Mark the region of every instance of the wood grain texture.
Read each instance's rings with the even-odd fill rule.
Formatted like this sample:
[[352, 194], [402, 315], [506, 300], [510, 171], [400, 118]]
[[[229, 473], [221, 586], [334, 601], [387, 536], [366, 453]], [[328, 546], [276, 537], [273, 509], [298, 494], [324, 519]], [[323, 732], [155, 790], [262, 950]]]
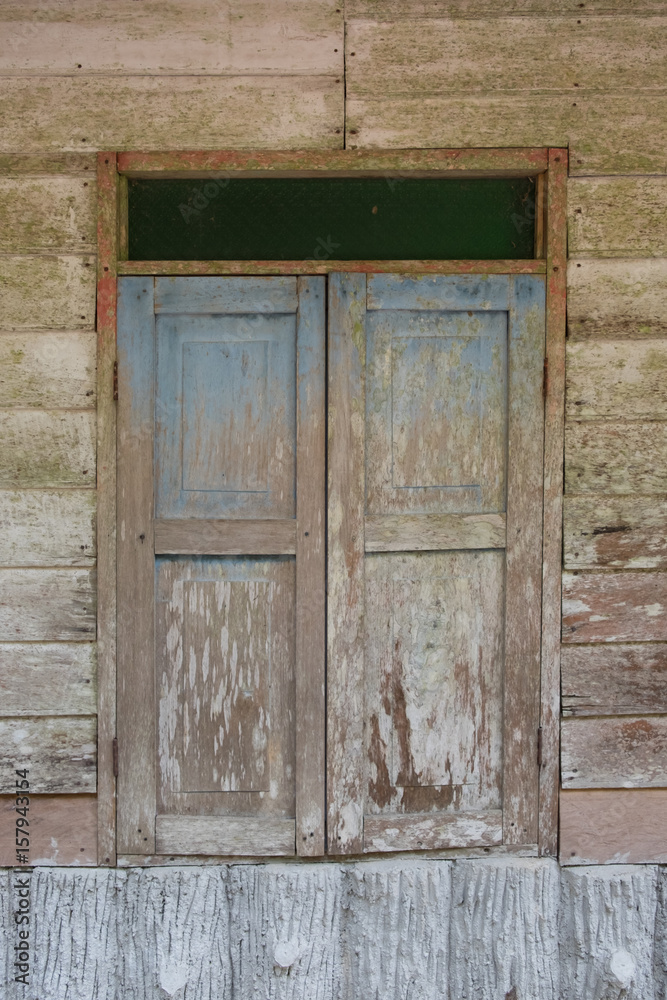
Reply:
[[567, 423], [565, 431], [565, 494], [651, 495], [667, 493], [667, 467], [658, 457], [667, 452], [667, 422], [620, 422], [591, 423], [578, 421]]
[[0, 407], [69, 408], [87, 408], [95, 405], [95, 339], [88, 332], [61, 333], [45, 333], [0, 334]]
[[96, 165], [96, 158], [94, 154], [88, 153], [67, 152], [63, 153], [23, 153], [19, 151], [13, 153], [0, 153], [0, 174], [4, 176], [11, 176], [24, 177], [29, 174], [46, 176], [53, 175], [84, 173], [84, 178], [94, 176]]
[[297, 439], [296, 560], [296, 712], [296, 851], [299, 856], [320, 856], [325, 853], [326, 787], [326, 405], [326, 286], [324, 278], [302, 277], [297, 280], [299, 307], [297, 320]]
[[564, 568], [571, 569], [613, 568], [618, 569], [667, 569], [667, 499], [661, 496], [649, 497], [624, 496], [620, 497], [595, 496], [591, 497], [566, 497], [564, 503], [563, 531], [564, 535]]
[[95, 484], [95, 411], [21, 410], [0, 411], [0, 488], [86, 486]]
[[640, 341], [588, 341], [569, 344], [567, 354], [566, 415], [573, 419], [600, 418], [635, 420], [665, 419], [667, 415], [667, 346], [663, 340], [649, 339]]
[[28, 77], [7, 79], [4, 84], [8, 109], [0, 142], [0, 152], [45, 152], [61, 150], [129, 149], [306, 148], [334, 148], [342, 146], [343, 112], [343, 78], [331, 76], [226, 77], [184, 76], [67, 77]]
[[[554, 862], [529, 859], [484, 859], [455, 864], [452, 870], [452, 901], [457, 900], [451, 911], [449, 984], [451, 1000], [468, 1000], [473, 997], [490, 998], [534, 997], [540, 1000], [555, 1000], [559, 997], [557, 964], [559, 951], [558, 908], [559, 879], [557, 866]], [[540, 927], [539, 944], [535, 935], [536, 924]]]
[[512, 0], [504, 3], [501, 8], [491, 0], [346, 0], [345, 12], [347, 19], [394, 21], [399, 19], [459, 17], [473, 18], [488, 17], [524, 16], [533, 19], [539, 16], [553, 17], [567, 15], [581, 17], [604, 14], [664, 14], [664, 6], [661, 0], [640, 0], [634, 4], [631, 0], [590, 0], [582, 7], [580, 0]]
[[636, 644], [564, 646], [562, 654], [562, 713], [567, 716], [583, 715], [639, 715], [667, 713], [667, 645], [660, 643], [640, 643]]
[[91, 253], [95, 251], [96, 237], [95, 208], [96, 204], [94, 179], [83, 176], [52, 175], [47, 177], [0, 177], [0, 209], [4, 222], [0, 237], [0, 252], [24, 254], [45, 251]]
[[649, 573], [641, 572], [592, 573], [563, 572], [563, 642], [609, 642], [662, 641], [667, 639], [667, 573], [661, 572]]
[[395, 94], [416, 96], [453, 93], [506, 91], [565, 91], [576, 86], [580, 90], [614, 91], [663, 88], [665, 68], [664, 46], [659, 42], [667, 26], [667, 17], [640, 18], [620, 15], [612, 17], [576, 19], [569, 17], [529, 18], [497, 17], [468, 19], [400, 19], [395, 22], [349, 21], [346, 28], [346, 92], [351, 99], [365, 97], [377, 100]]
[[270, 856], [294, 855], [295, 845], [295, 820], [270, 817], [174, 816], [159, 815], [156, 822], [156, 850], [162, 854], [207, 854], [227, 856], [241, 855]]
[[463, 515], [457, 514], [417, 514], [413, 515], [384, 515], [365, 518], [365, 552], [413, 551], [422, 550], [504, 548], [506, 537], [504, 514]]
[[565, 866], [576, 865], [663, 864], [667, 863], [667, 848], [664, 832], [667, 827], [667, 789], [624, 789], [616, 788], [612, 790], [594, 790], [562, 791], [560, 798], [560, 864]]
[[[94, 866], [97, 862], [97, 805], [95, 796], [83, 794], [71, 795], [31, 795], [28, 817], [30, 824], [30, 864], [38, 866]], [[14, 796], [4, 797], [0, 797], [0, 865], [11, 866], [16, 864], [15, 841], [14, 831], [17, 817]]]
[[328, 492], [327, 645], [327, 792], [328, 808], [327, 851], [332, 854], [361, 853], [363, 842], [363, 720], [364, 661], [363, 646], [365, 469], [365, 359], [366, 277], [358, 275], [333, 275], [329, 280]]
[[96, 646], [92, 643], [2, 643], [0, 647], [0, 713], [5, 716], [59, 716], [94, 715], [97, 709], [96, 694]]
[[8, 331], [21, 330], [58, 330], [93, 329], [95, 313], [95, 259], [87, 256], [13, 256], [0, 257], [0, 329]]
[[621, 718], [563, 718], [561, 725], [561, 771], [563, 788], [642, 788], [667, 786], [667, 716], [628, 716]]
[[93, 793], [96, 787], [96, 721], [94, 717], [77, 717], [0, 719], [0, 760], [2, 764], [2, 777], [0, 781], [0, 794], [15, 794], [14, 781], [14, 768], [29, 768], [30, 793], [41, 794]]
[[97, 239], [98, 249], [97, 272], [97, 501], [97, 577], [98, 611], [97, 616], [98, 692], [98, 864], [114, 864], [116, 857], [116, 784], [113, 740], [116, 735], [116, 702], [117, 694], [116, 649], [116, 406], [115, 400], [117, 291], [116, 268], [118, 233], [118, 202], [115, 153], [101, 153], [97, 158]]
[[144, 274], [153, 275], [287, 275], [326, 274], [340, 272], [374, 273], [429, 274], [500, 274], [521, 273], [540, 274], [545, 272], [545, 262], [541, 260], [448, 260], [438, 260], [324, 261], [293, 261], [120, 261], [118, 265], [119, 274], [128, 275]]
[[0, 641], [16, 642], [23, 641], [92, 641], [95, 637], [95, 573], [88, 569], [1, 569], [0, 574]]
[[94, 491], [70, 489], [61, 491], [41, 490], [0, 490], [0, 565], [13, 567], [26, 566], [92, 566], [95, 561], [95, 525], [96, 497]]
[[187, 9], [172, 0], [161, 5], [160, 9], [126, 0], [116, 3], [113, 19], [99, 0], [82, 0], [69, 8], [51, 0], [30, 17], [15, 4], [4, 6], [0, 19], [3, 24], [3, 44], [0, 50], [0, 74], [7, 76], [67, 74], [136, 75], [199, 74], [204, 75], [265, 74], [274, 76], [284, 74], [335, 75], [343, 72], [343, 20], [341, 7], [332, 0], [310, 0], [245, 3], [233, 0], [221, 4], [208, 0], [189, 0]]
[[501, 809], [494, 812], [425, 813], [383, 816], [371, 815], [364, 816], [364, 852], [407, 851], [493, 845], [501, 844], [503, 839]]
[[667, 295], [667, 258], [645, 258], [641, 259], [571, 259], [568, 263], [568, 331], [571, 349], [573, 338], [597, 337], [602, 338], [639, 338], [663, 336], [667, 330], [667, 320], [664, 309], [664, 302]]
[[537, 755], [537, 733], [540, 723], [540, 703], [543, 491], [544, 487], [544, 424], [543, 377], [545, 342], [545, 287], [543, 279], [519, 276], [513, 278], [509, 323], [509, 407], [507, 477], [507, 524], [503, 744], [503, 844], [532, 844], [538, 840], [539, 796], [539, 771]]
[[656, 924], [657, 895], [656, 888], [658, 869], [651, 867], [617, 865], [612, 867], [584, 867], [567, 869], [561, 873], [561, 899], [559, 909], [559, 929], [561, 953], [571, 957], [561, 966], [560, 995], [572, 1000], [588, 1000], [593, 997], [626, 997], [630, 1000], [657, 1000], [656, 994], [660, 989], [660, 976], [656, 975], [654, 963], [655, 941], [660, 932]]
[[296, 527], [294, 519], [256, 520], [232, 520], [222, 521], [199, 519], [156, 519], [154, 526], [155, 554], [248, 555], [254, 554], [268, 555], [294, 554], [296, 550]]
[[154, 656], [155, 580], [153, 525], [154, 319], [153, 309], [154, 293], [152, 280], [125, 278], [118, 283], [118, 328], [117, 491], [117, 710], [118, 766], [117, 847], [119, 853], [155, 853], [156, 780], [156, 735], [157, 715]]
[[538, 846], [540, 855], [557, 856], [559, 757], [561, 592], [564, 413], [567, 223], [567, 182], [568, 160], [566, 150], [550, 149], [546, 193], [548, 209], [546, 224], [547, 281], [545, 354], [546, 362], [545, 401], [543, 527], [542, 550], [542, 638], [540, 695], [541, 760], [539, 770]]
[[[420, 147], [453, 148], [480, 145], [481, 137], [488, 146], [570, 146], [570, 170], [572, 174], [666, 173], [667, 169], [665, 149], [667, 110], [667, 96], [647, 92], [642, 94], [641, 115], [637, 115], [637, 97], [633, 94], [580, 93], [574, 87], [572, 92], [548, 93], [441, 94], [391, 95], [379, 98], [349, 96], [346, 105], [347, 149]], [[474, 51], [470, 58], [477, 69], [478, 65]]]
[[610, 177], [606, 178], [573, 178], [568, 185], [569, 204], [568, 213], [568, 247], [572, 257], [659, 257], [667, 255], [667, 179], [655, 177]]

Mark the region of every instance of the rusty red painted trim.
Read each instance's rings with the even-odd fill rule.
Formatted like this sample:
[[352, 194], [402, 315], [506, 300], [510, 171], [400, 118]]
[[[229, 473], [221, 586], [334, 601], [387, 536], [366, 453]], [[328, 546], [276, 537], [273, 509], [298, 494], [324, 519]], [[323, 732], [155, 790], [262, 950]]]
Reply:
[[127, 152], [118, 154], [118, 169], [120, 173], [136, 176], [151, 176], [171, 173], [176, 175], [218, 172], [294, 171], [333, 172], [362, 170], [382, 173], [408, 171], [463, 172], [468, 173], [478, 171], [482, 174], [500, 174], [533, 175], [546, 171], [548, 164], [547, 150], [543, 148], [477, 149], [372, 150], [339, 150], [322, 152], [302, 151], [207, 151], [177, 152]]
[[558, 843], [558, 804], [560, 748], [560, 663], [562, 515], [564, 424], [566, 305], [567, 279], [567, 194], [568, 150], [554, 148], [549, 150], [549, 168], [547, 178], [547, 281], [546, 356], [548, 363], [545, 399], [545, 462], [543, 543], [543, 597], [541, 693], [542, 760], [540, 769], [539, 830], [538, 848], [541, 855], [556, 856]]
[[366, 261], [133, 261], [118, 261], [117, 267], [119, 275], [227, 275], [250, 274], [324, 274], [338, 272], [383, 273], [430, 273], [453, 274], [464, 273], [503, 274], [507, 273], [542, 274], [546, 273], [546, 260], [410, 260]]

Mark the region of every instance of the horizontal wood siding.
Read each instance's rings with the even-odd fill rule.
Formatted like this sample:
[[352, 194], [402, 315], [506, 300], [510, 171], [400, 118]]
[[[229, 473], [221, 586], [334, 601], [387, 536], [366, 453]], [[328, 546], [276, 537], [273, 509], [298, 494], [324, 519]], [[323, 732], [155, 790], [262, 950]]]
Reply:
[[560, 864], [567, 865], [667, 863], [667, 842], [664, 835], [667, 825], [667, 789], [616, 789], [568, 791], [562, 793], [560, 804]]
[[667, 331], [667, 315], [664, 305], [667, 295], [667, 258], [625, 259], [578, 259], [568, 261], [568, 331], [571, 348], [573, 338], [597, 337], [604, 338], [638, 338], [663, 336]]
[[3, 5], [0, 15], [4, 43], [0, 51], [0, 75], [82, 75], [92, 73], [108, 76], [124, 74], [137, 75], [195, 74], [202, 75], [267, 74], [333, 75], [343, 73], [343, 5], [333, 0], [262, 0], [253, 3], [223, 2], [216, 0], [188, 0], [187, 5], [169, 0], [156, 7], [127, 0], [117, 0], [111, 9], [99, 0], [81, 0], [64, 6], [50, 1], [35, 10], [12, 3]]
[[628, 716], [621, 718], [563, 718], [561, 729], [561, 762], [563, 788], [602, 788], [635, 787], [639, 788], [667, 786], [667, 716], [642, 717], [638, 716]]
[[0, 487], [50, 487], [95, 485], [95, 411], [0, 410]]
[[93, 793], [96, 786], [96, 721], [94, 717], [25, 718], [0, 718], [0, 761], [1, 765], [0, 794], [15, 793], [15, 768], [29, 768], [30, 792], [35, 794], [48, 793]]
[[69, 255], [51, 256], [12, 256], [0, 257], [0, 330], [93, 330], [95, 314], [95, 261], [94, 257]]
[[95, 656], [95, 643], [16, 643], [0, 643], [0, 703], [2, 715], [8, 717], [31, 716], [55, 716], [94, 715], [96, 711]]
[[667, 573], [646, 573], [641, 571], [620, 573], [590, 573], [564, 572], [563, 577], [563, 642], [607, 642], [660, 641], [667, 640]]
[[96, 203], [94, 177], [88, 179], [84, 176], [53, 176], [46, 177], [0, 177], [0, 214], [4, 220], [0, 234], [0, 253], [31, 253], [46, 250], [81, 252], [94, 252], [96, 241]]
[[664, 13], [664, 3], [659, 0], [591, 0], [582, 5], [581, 0], [505, 0], [501, 7], [493, 0], [346, 0], [345, 11], [347, 19], [374, 19], [380, 21], [392, 21], [400, 19], [458, 17], [464, 18], [486, 17], [501, 14], [531, 18], [567, 14], [578, 18], [590, 15], [611, 14], [641, 14]]
[[0, 490], [0, 566], [10, 567], [29, 566], [91, 566], [95, 560], [95, 519], [96, 497], [94, 491], [73, 489], [56, 491], [42, 489], [38, 490]]
[[[90, 794], [31, 795], [28, 817], [30, 824], [30, 865], [72, 866], [91, 866], [97, 864], [97, 812], [96, 797]], [[0, 796], [0, 866], [16, 865], [15, 831], [16, 827], [15, 797], [11, 796]]]
[[667, 713], [667, 643], [638, 643], [628, 644], [565, 646], [561, 653], [563, 714], [570, 716], [635, 715]]
[[626, 422], [618, 420], [601, 423], [570, 422], [566, 425], [565, 440], [565, 494], [606, 494], [625, 495], [646, 494], [651, 495], [667, 493], [667, 465], [657, 457], [667, 454], [667, 423], [655, 422]]
[[567, 356], [566, 413], [569, 418], [603, 418], [628, 420], [667, 419], [667, 341], [653, 338], [641, 341], [587, 341], [568, 344]]
[[39, 641], [92, 641], [95, 637], [95, 572], [88, 569], [0, 569], [0, 641], [14, 642]]
[[244, 148], [335, 148], [343, 145], [343, 77], [323, 76], [286, 76], [266, 77], [249, 75], [232, 77], [198, 76], [55, 77], [51, 76], [11, 78], [3, 82], [7, 110], [0, 139], [0, 152], [33, 152], [75, 149], [137, 149], [146, 150]]
[[571, 569], [615, 568], [620, 569], [667, 569], [667, 498], [660, 496], [592, 496], [565, 497], [564, 510], [564, 568]]
[[79, 331], [64, 333], [50, 332], [0, 333], [0, 407], [71, 408], [85, 408], [95, 406], [95, 339], [92, 333]]
[[569, 251], [572, 256], [605, 257], [658, 257], [667, 255], [667, 179], [654, 177], [573, 178], [568, 184], [568, 229]]

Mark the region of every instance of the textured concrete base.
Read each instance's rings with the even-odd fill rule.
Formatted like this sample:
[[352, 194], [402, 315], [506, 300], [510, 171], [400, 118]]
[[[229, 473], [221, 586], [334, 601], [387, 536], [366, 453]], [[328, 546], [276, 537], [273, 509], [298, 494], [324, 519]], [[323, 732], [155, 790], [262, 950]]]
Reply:
[[[667, 1000], [667, 869], [651, 866], [613, 866], [560, 869], [554, 861], [489, 859], [454, 862], [427, 860], [298, 865], [281, 864], [115, 870], [42, 868], [31, 872], [1, 870], [2, 998], [17, 1000], [270, 1000], [564, 1000]], [[15, 983], [13, 967], [21, 899], [29, 899], [30, 933], [30, 984]], [[29, 896], [20, 893], [19, 879], [29, 880]]]

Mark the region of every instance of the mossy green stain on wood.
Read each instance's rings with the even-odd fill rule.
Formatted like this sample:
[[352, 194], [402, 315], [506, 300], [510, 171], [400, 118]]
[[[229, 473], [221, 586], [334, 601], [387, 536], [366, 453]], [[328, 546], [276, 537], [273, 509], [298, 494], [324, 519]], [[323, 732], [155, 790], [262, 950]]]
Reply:
[[387, 175], [373, 178], [218, 178], [178, 180], [129, 179], [129, 259], [134, 260], [289, 260], [422, 259], [532, 259], [534, 236], [534, 182], [531, 178], [421, 179]]

